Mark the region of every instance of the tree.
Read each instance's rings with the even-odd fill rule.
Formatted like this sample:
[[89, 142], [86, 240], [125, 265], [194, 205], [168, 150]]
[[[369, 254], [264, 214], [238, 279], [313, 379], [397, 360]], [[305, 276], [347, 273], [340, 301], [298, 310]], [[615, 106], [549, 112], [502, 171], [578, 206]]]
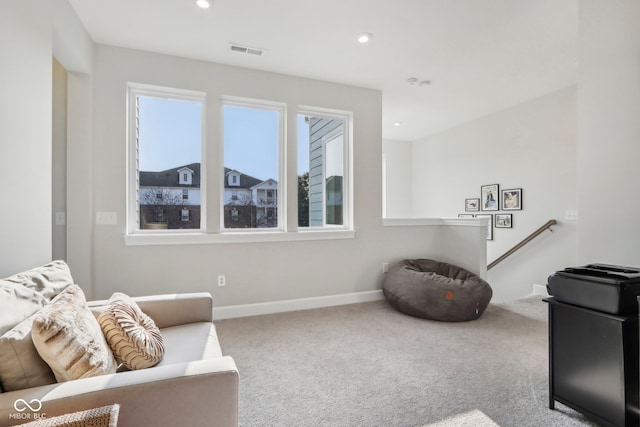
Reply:
[[302, 175], [298, 177], [298, 227], [309, 227], [309, 173], [307, 172]]
[[183, 205], [187, 204], [182, 195], [182, 191], [178, 190], [159, 187], [146, 187], [140, 189], [140, 205]]

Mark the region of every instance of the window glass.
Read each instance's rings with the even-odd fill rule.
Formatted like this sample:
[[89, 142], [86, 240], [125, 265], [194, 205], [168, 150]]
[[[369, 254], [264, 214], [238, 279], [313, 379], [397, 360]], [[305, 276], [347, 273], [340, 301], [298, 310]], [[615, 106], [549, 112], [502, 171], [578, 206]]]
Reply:
[[179, 91], [163, 90], [139, 90], [131, 87], [130, 92], [134, 107], [132, 123], [135, 123], [135, 168], [136, 182], [129, 184], [134, 186], [135, 199], [133, 208], [136, 212], [134, 229], [198, 229], [202, 228], [200, 219], [201, 203], [201, 155], [203, 100], [184, 98]]
[[346, 126], [347, 122], [346, 117], [322, 115], [316, 115], [310, 113], [298, 115], [298, 227], [309, 227], [345, 226], [346, 188]]
[[223, 216], [225, 229], [249, 229], [276, 228], [280, 226], [278, 211], [280, 203], [279, 179], [280, 173], [279, 157], [281, 142], [281, 127], [282, 113], [281, 109], [268, 106], [249, 104], [223, 103], [224, 123], [224, 196]]

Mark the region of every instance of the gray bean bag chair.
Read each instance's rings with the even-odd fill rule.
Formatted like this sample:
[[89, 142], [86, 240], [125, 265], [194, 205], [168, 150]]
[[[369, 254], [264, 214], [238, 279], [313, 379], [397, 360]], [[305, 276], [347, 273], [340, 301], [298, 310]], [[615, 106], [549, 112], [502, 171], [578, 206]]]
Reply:
[[393, 266], [385, 276], [383, 282], [383, 293], [388, 302], [396, 309], [404, 313], [417, 317], [434, 320], [455, 322], [473, 320], [479, 318], [486, 308], [492, 296], [492, 290], [489, 284], [478, 276], [460, 267], [446, 263], [427, 259], [406, 259]]

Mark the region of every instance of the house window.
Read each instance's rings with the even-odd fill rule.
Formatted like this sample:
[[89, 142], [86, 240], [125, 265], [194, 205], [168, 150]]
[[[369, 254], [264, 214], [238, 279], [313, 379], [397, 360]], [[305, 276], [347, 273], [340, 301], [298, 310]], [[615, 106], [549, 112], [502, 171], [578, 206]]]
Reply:
[[349, 127], [350, 119], [349, 115], [317, 113], [310, 111], [298, 114], [298, 227], [318, 227], [350, 229], [352, 216], [349, 191], [350, 175], [350, 150], [351, 144]]
[[155, 221], [153, 222], [165, 222], [165, 213], [164, 209], [160, 208], [156, 208], [154, 217]]
[[[276, 190], [281, 176], [284, 176], [281, 158], [284, 145], [283, 128], [284, 106], [258, 101], [241, 101], [234, 99], [225, 99], [222, 104], [224, 133], [223, 137], [224, 165], [229, 174], [228, 184], [224, 189], [225, 207], [237, 200], [239, 191], [246, 195], [246, 203], [242, 208], [242, 215], [235, 214], [231, 209], [230, 221], [225, 221], [223, 228], [229, 230], [243, 229], [278, 228], [283, 229], [284, 224], [278, 224], [276, 212], [271, 218], [267, 216], [261, 201], [264, 195], [264, 187], [272, 182]], [[233, 186], [236, 190], [226, 187]], [[278, 210], [280, 206], [272, 208]]]
[[[184, 217], [183, 205], [193, 196], [190, 205], [199, 212], [204, 199], [199, 177], [202, 164], [203, 118], [205, 97], [204, 93], [145, 85], [129, 84], [128, 89], [129, 116], [128, 123], [129, 167], [127, 227], [130, 234], [146, 228], [146, 224], [158, 220], [161, 210], [162, 222], [168, 222], [167, 229], [196, 228], [205, 228], [197, 219], [199, 214], [193, 224], [183, 224], [179, 219]], [[195, 187], [190, 189], [181, 189], [175, 184], [184, 184]], [[181, 179], [176, 183], [176, 176]]]
[[188, 209], [184, 208], [183, 208], [181, 212], [181, 219], [184, 223], [185, 222], [190, 220], [190, 212]]

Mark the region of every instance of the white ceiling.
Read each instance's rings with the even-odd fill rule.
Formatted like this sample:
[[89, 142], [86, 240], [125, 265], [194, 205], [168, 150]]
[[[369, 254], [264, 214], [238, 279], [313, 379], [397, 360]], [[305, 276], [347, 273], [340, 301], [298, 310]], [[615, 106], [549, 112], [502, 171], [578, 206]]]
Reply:
[[[577, 28], [578, 0], [213, 0], [212, 8], [200, 10], [192, 0], [69, 0], [95, 42], [353, 85], [381, 90], [383, 95], [383, 139], [415, 140], [568, 86], [577, 82]], [[265, 49], [266, 53], [260, 57], [230, 52], [229, 42]], [[357, 34], [365, 31], [374, 34], [370, 44], [360, 45], [356, 40]], [[430, 85], [407, 86], [406, 80], [411, 77], [431, 81]], [[401, 127], [392, 126], [395, 121], [403, 122]]]

